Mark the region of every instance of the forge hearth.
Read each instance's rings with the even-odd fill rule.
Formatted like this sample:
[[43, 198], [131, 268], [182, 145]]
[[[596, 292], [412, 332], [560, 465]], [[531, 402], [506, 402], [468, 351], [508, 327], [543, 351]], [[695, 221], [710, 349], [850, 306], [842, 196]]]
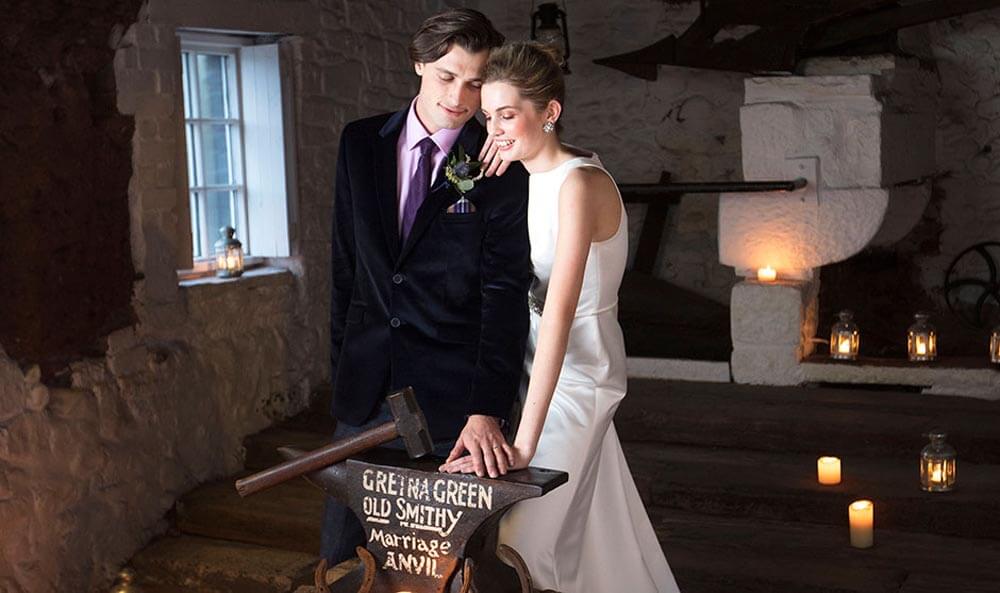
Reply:
[[[929, 178], [935, 170], [935, 79], [915, 61], [886, 55], [867, 58], [834, 58], [811, 60], [802, 65], [802, 75], [747, 78], [741, 118], [744, 177], [748, 180], [803, 177], [809, 182], [804, 189], [780, 194], [724, 194], [720, 199], [720, 262], [734, 267], [746, 280], [733, 288], [731, 306], [733, 340], [732, 371], [735, 381], [749, 383], [796, 384], [806, 380], [800, 362], [814, 351], [818, 327], [827, 338], [831, 321], [819, 317], [819, 291], [823, 266], [845, 260], [871, 246], [891, 245], [907, 235], [919, 221], [931, 195]], [[757, 269], [774, 267], [781, 282], [763, 283], [755, 281]], [[853, 305], [861, 319], [865, 307]], [[865, 286], [855, 286], [859, 294], [865, 294]]]

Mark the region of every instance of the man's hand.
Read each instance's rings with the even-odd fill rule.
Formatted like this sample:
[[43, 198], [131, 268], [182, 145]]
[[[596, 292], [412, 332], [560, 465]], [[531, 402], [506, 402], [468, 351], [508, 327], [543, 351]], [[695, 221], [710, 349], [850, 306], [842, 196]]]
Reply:
[[479, 415], [470, 416], [446, 462], [438, 470], [443, 471], [452, 462], [462, 457], [463, 453], [468, 452], [468, 463], [476, 474], [481, 477], [487, 474], [493, 478], [506, 474], [514, 459], [512, 450], [505, 440], [500, 430], [499, 420], [491, 416]]
[[505, 161], [501, 158], [493, 135], [488, 135], [486, 140], [479, 154], [478, 160], [483, 163], [483, 175], [487, 177], [494, 175], [500, 176], [504, 174], [510, 165], [510, 162]]
[[[507, 451], [511, 462], [508, 468], [509, 471], [519, 470], [528, 467], [533, 456], [534, 452], [516, 447], [509, 447], [505, 446], [505, 451]], [[471, 473], [475, 472], [473, 459], [470, 455], [466, 455], [443, 465], [438, 470], [447, 473]]]

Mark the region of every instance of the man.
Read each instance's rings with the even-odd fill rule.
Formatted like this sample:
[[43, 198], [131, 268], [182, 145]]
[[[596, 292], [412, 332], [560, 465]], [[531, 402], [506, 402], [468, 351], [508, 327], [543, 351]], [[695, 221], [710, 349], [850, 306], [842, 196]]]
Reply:
[[[426, 20], [411, 40], [410, 56], [420, 80], [419, 93], [407, 109], [350, 123], [342, 133], [336, 176], [333, 237], [333, 277], [331, 330], [334, 389], [332, 412], [339, 422], [335, 438], [343, 438], [391, 418], [382, 402], [388, 392], [411, 385], [427, 418], [436, 453], [444, 457], [451, 451], [468, 451], [474, 458], [478, 474], [496, 476], [506, 471], [508, 461], [499, 445], [505, 441], [500, 427], [510, 411], [520, 382], [528, 324], [527, 292], [531, 275], [527, 229], [527, 173], [517, 164], [502, 177], [483, 177], [463, 194], [444, 172], [450, 154], [478, 155], [487, 133], [473, 117], [479, 109], [481, 77], [490, 49], [503, 43], [503, 38], [481, 12], [455, 8]], [[333, 500], [328, 500], [323, 532], [323, 556], [331, 566], [353, 556], [355, 546], [364, 544], [363, 530], [352, 512]]]

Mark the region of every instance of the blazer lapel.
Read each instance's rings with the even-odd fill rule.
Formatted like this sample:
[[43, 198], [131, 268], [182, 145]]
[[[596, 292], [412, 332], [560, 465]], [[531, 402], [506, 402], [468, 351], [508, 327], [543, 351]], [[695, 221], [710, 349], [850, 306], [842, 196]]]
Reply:
[[[436, 181], [429, 191], [428, 195], [418, 210], [409, 234], [397, 261], [397, 268], [408, 255], [435, 218], [439, 215], [449, 200], [456, 201], [461, 197], [451, 186], [444, 175], [443, 168], [447, 161], [446, 157], [436, 175]], [[465, 124], [455, 144], [462, 145], [467, 155], [477, 156], [484, 129], [474, 118]]]
[[408, 110], [404, 110], [394, 114], [380, 129], [375, 148], [376, 197], [384, 234], [391, 258], [398, 259], [400, 251], [400, 243], [398, 225], [398, 189], [397, 185], [398, 165], [398, 139]]

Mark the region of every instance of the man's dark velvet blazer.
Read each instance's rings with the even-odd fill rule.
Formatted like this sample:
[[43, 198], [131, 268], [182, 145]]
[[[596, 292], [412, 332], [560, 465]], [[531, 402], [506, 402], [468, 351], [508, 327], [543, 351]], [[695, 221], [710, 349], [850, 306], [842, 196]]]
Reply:
[[[340, 421], [359, 426], [372, 416], [388, 392], [412, 385], [436, 442], [456, 438], [468, 416], [476, 413], [507, 419], [519, 387], [529, 323], [527, 293], [531, 277], [527, 223], [527, 172], [516, 162], [503, 176], [481, 179], [466, 195], [477, 211], [470, 213], [447, 213], [448, 207], [461, 198], [441, 170], [419, 210], [405, 244], [398, 233], [397, 143], [407, 115], [405, 110], [351, 122], [342, 132], [336, 173], [333, 233], [331, 335], [334, 390], [331, 413]], [[456, 142], [475, 158], [486, 134], [482, 126], [473, 118], [463, 128]]]

